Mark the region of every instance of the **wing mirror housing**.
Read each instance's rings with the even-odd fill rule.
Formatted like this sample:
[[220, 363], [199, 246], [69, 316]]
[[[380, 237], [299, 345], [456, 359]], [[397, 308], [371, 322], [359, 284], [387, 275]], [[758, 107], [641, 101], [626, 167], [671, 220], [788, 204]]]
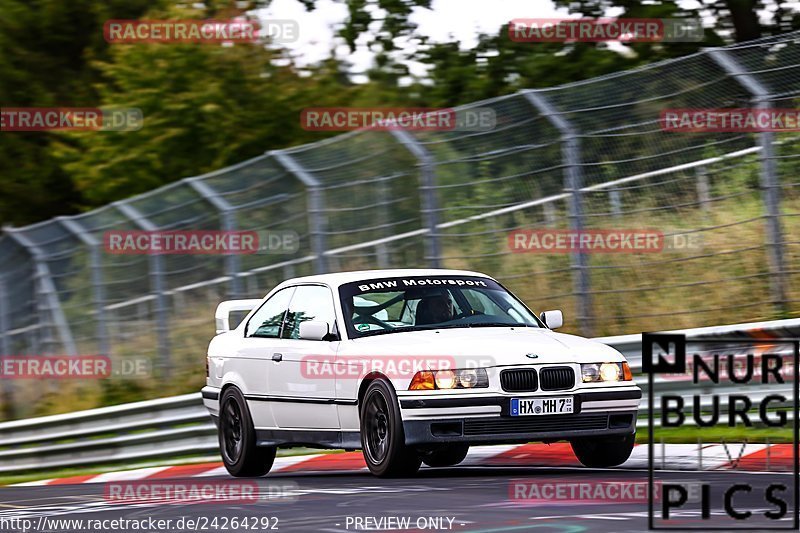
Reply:
[[218, 335], [227, 332], [231, 330], [230, 323], [230, 315], [232, 312], [249, 311], [257, 307], [262, 303], [263, 299], [248, 299], [244, 300], [233, 300], [221, 302], [218, 306], [215, 312], [216, 334]]
[[559, 328], [563, 326], [563, 314], [561, 310], [549, 310], [541, 313], [540, 318], [548, 327], [550, 329], [554, 330]]
[[300, 322], [299, 333], [299, 338], [306, 340], [318, 340], [316, 341], [324, 340], [330, 332], [330, 327], [328, 323], [324, 321], [319, 321], [312, 320], [308, 321]]

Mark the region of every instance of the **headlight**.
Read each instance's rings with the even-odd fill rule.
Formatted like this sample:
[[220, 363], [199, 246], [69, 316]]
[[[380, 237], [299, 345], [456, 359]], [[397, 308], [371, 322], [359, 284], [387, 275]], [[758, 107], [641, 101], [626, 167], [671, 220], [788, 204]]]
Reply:
[[590, 382], [607, 382], [628, 381], [632, 381], [632, 374], [629, 366], [627, 362], [621, 363], [601, 363], [581, 364], [582, 381], [585, 383]]
[[605, 363], [600, 366], [600, 377], [602, 381], [619, 381], [621, 374], [621, 365], [616, 364], [612, 363]]
[[590, 382], [599, 381], [599, 364], [581, 364], [582, 382]]
[[[465, 388], [473, 388], [477, 386], [481, 382], [481, 376], [487, 376], [486, 375], [486, 370], [480, 369], [482, 373], [480, 377], [477, 369], [468, 369], [466, 370], [461, 370], [459, 374], [459, 383]], [[483, 386], [488, 386], [488, 377], [487, 377]]]
[[435, 382], [436, 388], [441, 389], [450, 389], [455, 388], [458, 382], [456, 375], [453, 371], [449, 370], [444, 370], [435, 372]]
[[420, 371], [415, 374], [409, 386], [409, 390], [440, 390], [474, 388], [487, 388], [489, 384], [488, 375], [485, 369], [479, 368], [478, 369], [436, 370]]

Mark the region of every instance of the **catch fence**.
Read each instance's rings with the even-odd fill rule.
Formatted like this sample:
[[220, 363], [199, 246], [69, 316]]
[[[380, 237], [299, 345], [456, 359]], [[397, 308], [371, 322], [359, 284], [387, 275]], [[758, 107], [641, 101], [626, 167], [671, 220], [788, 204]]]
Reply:
[[[0, 354], [105, 354], [115, 359], [150, 356], [157, 371], [154, 383], [166, 386], [179, 374], [196, 374], [214, 328], [213, 309], [224, 298], [260, 297], [281, 280], [294, 276], [340, 270], [400, 267], [442, 267], [480, 270], [495, 277], [537, 310], [563, 308], [568, 329], [586, 336], [795, 317], [800, 309], [800, 133], [690, 133], [664, 131], [659, 114], [669, 108], [796, 108], [800, 89], [800, 32], [717, 49], [553, 88], [524, 91], [464, 106], [460, 109], [491, 108], [497, 116], [496, 128], [486, 131], [359, 131], [264, 155], [210, 174], [184, 179], [145, 194], [72, 217], [62, 217], [22, 228], [5, 227], [0, 243]], [[294, 231], [300, 236], [300, 248], [290, 255], [117, 255], [104, 251], [104, 233], [125, 230], [245, 230]], [[675, 246], [657, 253], [521, 253], [511, 248], [508, 235], [517, 229], [585, 229], [659, 230]], [[7, 385], [4, 392], [24, 411], [25, 394], [13, 395]]]

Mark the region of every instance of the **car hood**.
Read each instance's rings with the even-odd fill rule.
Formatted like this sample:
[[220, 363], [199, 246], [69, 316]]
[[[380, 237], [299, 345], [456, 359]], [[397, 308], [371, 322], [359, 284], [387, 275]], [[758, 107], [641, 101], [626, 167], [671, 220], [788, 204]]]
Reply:
[[502, 366], [522, 364], [608, 362], [624, 361], [624, 357], [616, 350], [606, 345], [582, 337], [554, 332], [545, 328], [503, 327], [482, 327], [402, 332], [367, 337], [343, 342], [339, 353], [343, 355], [362, 356], [384, 356], [451, 357], [457, 360], [469, 360], [470, 366], [475, 366], [474, 360], [481, 362], [480, 366]]

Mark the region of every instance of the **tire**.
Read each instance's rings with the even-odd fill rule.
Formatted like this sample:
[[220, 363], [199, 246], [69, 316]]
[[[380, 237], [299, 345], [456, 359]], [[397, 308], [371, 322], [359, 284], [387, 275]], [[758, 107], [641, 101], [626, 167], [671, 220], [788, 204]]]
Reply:
[[634, 446], [635, 440], [635, 433], [619, 437], [591, 438], [576, 439], [571, 442], [572, 449], [579, 461], [586, 467], [601, 468], [611, 467], [620, 465], [626, 461], [630, 456]]
[[360, 411], [361, 442], [365, 461], [370, 471], [378, 477], [395, 477], [412, 476], [419, 470], [421, 460], [415, 451], [405, 445], [405, 439], [401, 416], [396, 395], [386, 380], [379, 379], [370, 383], [362, 401]]
[[276, 455], [276, 447], [256, 447], [256, 438], [252, 420], [242, 393], [235, 386], [225, 390], [220, 401], [219, 430], [219, 437], [220, 451], [226, 469], [233, 477], [259, 477], [268, 473], [272, 466]]
[[421, 455], [421, 459], [423, 463], [431, 467], [447, 467], [456, 465], [462, 462], [465, 458], [469, 450], [469, 445], [462, 443], [456, 443], [441, 446], [434, 450]]

